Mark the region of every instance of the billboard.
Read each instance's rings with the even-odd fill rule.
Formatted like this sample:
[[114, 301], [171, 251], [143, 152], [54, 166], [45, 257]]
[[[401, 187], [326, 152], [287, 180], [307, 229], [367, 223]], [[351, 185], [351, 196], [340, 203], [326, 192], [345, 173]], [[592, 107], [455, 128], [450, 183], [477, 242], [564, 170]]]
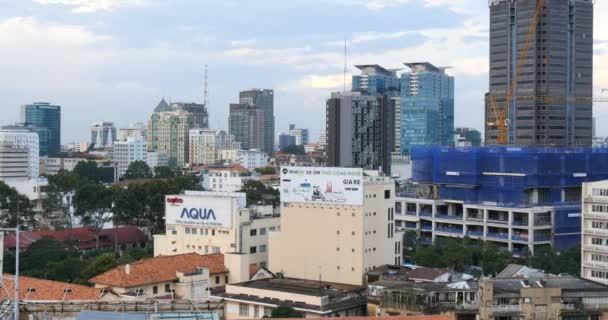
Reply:
[[363, 205], [363, 170], [359, 168], [306, 167], [281, 167], [281, 174], [280, 194], [282, 202], [300, 202], [309, 203], [332, 204]]
[[191, 225], [211, 227], [217, 227], [232, 228], [232, 219], [233, 205], [237, 203], [230, 197], [226, 197], [191, 195], [169, 195], [165, 197], [165, 223], [169, 225], [174, 224]]

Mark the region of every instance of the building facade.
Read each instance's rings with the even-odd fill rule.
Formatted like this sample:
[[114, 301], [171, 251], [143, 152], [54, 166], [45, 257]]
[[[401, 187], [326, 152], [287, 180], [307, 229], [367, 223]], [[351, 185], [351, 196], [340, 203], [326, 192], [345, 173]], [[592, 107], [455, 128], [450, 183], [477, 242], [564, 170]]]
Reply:
[[202, 185], [204, 190], [219, 192], [235, 192], [242, 190], [243, 186], [246, 181], [254, 179], [253, 175], [244, 167], [238, 164], [226, 166], [208, 166], [201, 172], [202, 180]]
[[287, 147], [291, 145], [295, 145], [295, 137], [288, 133], [281, 133], [279, 136], [279, 150], [282, 150]]
[[112, 148], [114, 143], [117, 139], [117, 134], [116, 129], [113, 122], [100, 122], [92, 125], [91, 130], [91, 144], [93, 149], [101, 149]]
[[263, 135], [263, 146], [253, 147], [259, 149], [270, 155], [274, 152], [275, 127], [274, 104], [274, 91], [271, 89], [252, 89], [239, 92], [239, 104], [242, 104], [250, 106], [258, 106], [263, 112], [263, 125], [262, 129]]
[[40, 142], [38, 134], [31, 129], [24, 126], [5, 126], [0, 129], [0, 141], [10, 142], [13, 146], [27, 149], [29, 162], [29, 177], [33, 179], [38, 177], [40, 173], [39, 164], [40, 166], [39, 151]]
[[[343, 196], [327, 191], [324, 196], [329, 202], [320, 201], [292, 202], [286, 198], [285, 191], [292, 192], [292, 187], [298, 194], [308, 184], [300, 179], [304, 185], [296, 186], [284, 185], [286, 177], [282, 175], [281, 196], [283, 204], [281, 212], [281, 232], [270, 233], [270, 242], [269, 269], [275, 272], [280, 272], [288, 277], [312, 280], [318, 280], [321, 276], [323, 281], [357, 285], [363, 284], [363, 273], [385, 264], [401, 264], [401, 234], [395, 233], [394, 222], [394, 200], [395, 185], [391, 179], [384, 177], [364, 177], [363, 188], [352, 186], [355, 193], [362, 197], [362, 205], [357, 205], [346, 200], [347, 204], [339, 204], [328, 199], [339, 199]], [[331, 168], [285, 167], [281, 170], [298, 170], [306, 172], [333, 170]], [[326, 182], [337, 192], [341, 187], [330, 182]], [[350, 169], [356, 171], [361, 169]]]
[[193, 118], [188, 112], [183, 112], [165, 111], [167, 112], [156, 112], [151, 115], [148, 126], [148, 137], [147, 139], [148, 151], [157, 152], [167, 157], [170, 166], [180, 168], [186, 165], [189, 161], [189, 131], [193, 128], [194, 124]]
[[481, 134], [478, 130], [471, 128], [461, 127], [455, 128], [454, 137], [454, 146], [459, 147], [481, 147]]
[[177, 112], [190, 114], [191, 118], [192, 118], [193, 128], [205, 129], [208, 128], [208, 113], [207, 109], [205, 105], [191, 102], [186, 103], [184, 102], [175, 102], [170, 104], [170, 109]]
[[44, 102], [36, 102], [31, 104], [21, 106], [21, 123], [23, 123], [27, 126], [32, 126], [33, 130], [39, 133], [40, 149], [40, 157], [61, 152], [61, 107], [59, 106]]
[[412, 147], [416, 145], [435, 146], [449, 146], [453, 144], [454, 122], [454, 78], [445, 73], [445, 68], [438, 68], [428, 62], [421, 63], [405, 63], [412, 71], [401, 74], [401, 111], [400, 115], [401, 123], [401, 145], [400, 150], [402, 154], [409, 154]]
[[[272, 215], [256, 215], [245, 207], [245, 193], [240, 193], [186, 191], [184, 195], [167, 196], [166, 231], [165, 235], [154, 235], [154, 256], [188, 253], [208, 254], [213, 253], [237, 253], [247, 255], [250, 266], [266, 266], [268, 261], [268, 233], [279, 229], [279, 218]], [[193, 208], [205, 208], [212, 210], [217, 222], [201, 226], [200, 219], [189, 219], [181, 213], [185, 209], [191, 210]], [[175, 212], [170, 211], [173, 207]]]
[[30, 167], [28, 150], [26, 148], [14, 146], [11, 142], [0, 141], [0, 181], [19, 180], [28, 180], [30, 175], [29, 170]]
[[305, 128], [297, 128], [296, 129], [295, 124], [290, 124], [289, 127], [289, 135], [293, 137], [294, 141], [293, 142], [294, 145], [301, 146], [307, 145], [309, 142], [309, 130]]
[[129, 137], [143, 137], [145, 140], [147, 136], [147, 128], [145, 124], [140, 122], [139, 122], [131, 124], [129, 127], [123, 128], [119, 128], [118, 131], [118, 140], [122, 141], [126, 141]]
[[234, 136], [231, 135], [222, 130], [206, 129], [191, 129], [189, 135], [190, 143], [189, 141], [190, 164], [200, 164], [204, 165], [217, 163], [220, 159], [220, 150], [232, 149], [234, 145]]
[[[496, 116], [491, 103], [495, 100], [499, 113], [507, 107], [508, 135], [508, 144], [531, 146], [591, 146], [593, 123], [592, 125], [593, 33], [593, 0], [557, 1], [545, 1], [538, 18], [526, 56], [521, 56], [526, 43], [525, 38], [531, 27], [538, 1], [523, 1], [495, 0], [490, 2], [490, 59], [489, 92], [486, 98], [485, 121], [486, 119], [485, 140], [488, 145], [496, 144], [498, 135]], [[509, 106], [504, 105], [510, 90], [513, 94]], [[519, 65], [523, 66], [517, 75], [517, 70]]]
[[66, 158], [46, 157], [41, 160], [41, 164], [40, 169], [41, 175], [49, 176], [58, 174], [60, 170], [65, 170], [69, 172], [73, 171], [77, 164], [81, 162], [85, 162], [88, 161], [87, 158]]
[[256, 105], [240, 104], [230, 104], [229, 125], [229, 133], [234, 136], [234, 140], [240, 143], [243, 149], [254, 149], [265, 150], [266, 143], [265, 140], [265, 134], [267, 130], [265, 127], [266, 123], [266, 118], [264, 109]]
[[327, 145], [326, 149], [327, 159], [327, 165], [335, 167], [349, 167], [353, 165], [353, 146], [352, 141], [353, 127], [353, 117], [352, 110], [355, 100], [359, 98], [361, 94], [358, 92], [352, 92], [336, 93], [331, 93], [331, 98], [326, 101], [326, 115]]
[[[114, 142], [113, 159], [117, 164], [118, 176], [121, 177], [126, 173], [131, 163], [138, 161], [142, 161], [149, 165], [147, 160], [147, 144], [145, 139], [141, 137], [130, 137], [125, 141], [118, 141]], [[151, 167], [152, 171], [155, 167]]]
[[608, 180], [602, 181], [583, 183], [583, 195], [581, 213], [582, 238], [581, 277], [600, 283], [604, 285], [608, 285]]

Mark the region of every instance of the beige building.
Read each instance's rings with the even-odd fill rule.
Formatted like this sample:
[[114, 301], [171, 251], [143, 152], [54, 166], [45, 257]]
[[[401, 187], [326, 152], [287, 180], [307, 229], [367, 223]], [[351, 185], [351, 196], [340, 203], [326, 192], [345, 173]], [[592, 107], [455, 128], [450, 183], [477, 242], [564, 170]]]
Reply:
[[[208, 254], [213, 253], [239, 253], [247, 255], [247, 260], [252, 269], [266, 266], [268, 259], [268, 236], [270, 232], [279, 230], [280, 221], [278, 215], [257, 213], [245, 207], [245, 193], [240, 193], [186, 191], [184, 195], [166, 196], [166, 235], [154, 235], [154, 256], [190, 253]], [[206, 220], [202, 219], [200, 214], [205, 215]]]
[[229, 150], [235, 148], [234, 137], [222, 130], [208, 129], [191, 129], [189, 133], [189, 159], [191, 165], [197, 164], [201, 165], [216, 164], [220, 159], [219, 151], [227, 149]]
[[[358, 190], [363, 198], [362, 205], [301, 202], [283, 202], [281, 214], [281, 231], [270, 234], [269, 268], [272, 272], [281, 273], [288, 277], [360, 285], [364, 284], [364, 273], [385, 264], [401, 264], [401, 234], [396, 234], [394, 226], [394, 207], [395, 185], [389, 178], [365, 176], [362, 190]], [[281, 199], [285, 201], [285, 188], [283, 184], [287, 178], [282, 176]], [[333, 184], [334, 189], [339, 186]]]
[[365, 296], [365, 288], [358, 286], [289, 278], [269, 278], [227, 285], [225, 292], [217, 296], [225, 301], [225, 316], [226, 320], [241, 319], [257, 319], [270, 316], [273, 309], [279, 306], [290, 306], [306, 318], [335, 317], [362, 316], [366, 315], [366, 308], [367, 300]]
[[165, 111], [159, 106], [152, 115], [148, 123], [147, 140], [148, 151], [157, 152], [167, 157], [169, 166], [180, 168], [184, 167], [189, 161], [189, 132], [195, 125], [195, 115], [184, 111]]
[[581, 277], [606, 285], [608, 285], [608, 180], [603, 181], [584, 183], [583, 186], [581, 224], [582, 228], [582, 246], [581, 269]]

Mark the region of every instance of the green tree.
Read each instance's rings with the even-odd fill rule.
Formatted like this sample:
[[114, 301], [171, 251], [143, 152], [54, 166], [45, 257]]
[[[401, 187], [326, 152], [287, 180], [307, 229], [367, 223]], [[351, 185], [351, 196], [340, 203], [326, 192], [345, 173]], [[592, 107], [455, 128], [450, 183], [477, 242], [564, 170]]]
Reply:
[[153, 176], [150, 168], [145, 161], [133, 161], [129, 166], [127, 170], [121, 179], [128, 180], [151, 178]]
[[130, 263], [146, 258], [152, 257], [153, 253], [149, 250], [142, 248], [136, 247], [128, 249], [118, 260], [117, 263], [120, 265], [122, 265]]
[[87, 184], [77, 189], [74, 198], [75, 215], [80, 217], [84, 225], [91, 227], [96, 238], [96, 247], [99, 248], [99, 233], [102, 229], [104, 225], [112, 220], [113, 196], [114, 196], [113, 192], [115, 189], [108, 188], [102, 185], [96, 184]]
[[42, 202], [46, 212], [49, 213], [60, 211], [63, 216], [68, 220], [68, 228], [72, 227], [71, 211], [72, 205], [72, 199], [74, 191], [78, 184], [78, 179], [76, 175], [72, 173], [62, 169], [55, 175], [49, 176], [48, 179], [47, 195]]
[[415, 263], [420, 266], [431, 267], [445, 267], [440, 263], [442, 262], [441, 255], [435, 246], [421, 246], [413, 253], [412, 258]]
[[306, 153], [304, 147], [305, 146], [290, 145], [285, 147], [281, 150], [281, 152], [286, 154], [301, 155], [305, 155]]
[[52, 238], [45, 237], [32, 243], [22, 255], [20, 263], [20, 269], [24, 275], [45, 279], [54, 274], [48, 267], [48, 264], [56, 263], [66, 260], [71, 257], [77, 257], [77, 252], [70, 250], [62, 243]]
[[74, 168], [73, 172], [79, 180], [79, 184], [94, 183], [100, 183], [103, 178], [103, 173], [98, 166], [96, 162], [88, 160], [90, 161], [86, 161], [80, 162]]
[[33, 207], [29, 199], [25, 196], [18, 193], [15, 189], [0, 181], [0, 213], [3, 213], [4, 217], [0, 221], [0, 225], [4, 227], [14, 227], [18, 224], [22, 228], [31, 226], [35, 223], [34, 216]]
[[90, 259], [86, 262], [86, 266], [82, 269], [81, 274], [81, 283], [87, 284], [89, 279], [95, 276], [105, 272], [117, 266], [117, 261], [116, 257], [114, 253], [103, 253], [99, 255]]
[[271, 318], [301, 318], [304, 316], [291, 307], [286, 305], [279, 305], [279, 306], [271, 310]]
[[162, 178], [160, 179], [172, 178], [176, 176], [176, 174], [175, 170], [168, 166], [159, 166], [154, 168], [154, 174], [155, 178]]
[[471, 261], [471, 252], [470, 248], [464, 246], [465, 239], [447, 238], [448, 239], [443, 239], [439, 242], [441, 254], [441, 265], [448, 268], [452, 268], [459, 271], [463, 270], [465, 266], [470, 265]]
[[253, 180], [249, 180], [244, 183], [243, 187], [239, 192], [245, 192], [247, 200], [247, 205], [257, 204], [268, 205], [272, 205], [276, 206], [279, 204], [280, 196], [279, 191], [265, 186], [264, 184], [259, 181]]
[[512, 256], [510, 252], [506, 250], [497, 248], [496, 246], [487, 243], [482, 246], [481, 250], [480, 259], [480, 265], [485, 275], [493, 275], [497, 274], [505, 268], [512, 260]]
[[255, 170], [257, 173], [265, 175], [266, 174], [275, 174], [277, 173], [275, 168], [271, 166], [268, 166], [264, 167], [256, 168]]

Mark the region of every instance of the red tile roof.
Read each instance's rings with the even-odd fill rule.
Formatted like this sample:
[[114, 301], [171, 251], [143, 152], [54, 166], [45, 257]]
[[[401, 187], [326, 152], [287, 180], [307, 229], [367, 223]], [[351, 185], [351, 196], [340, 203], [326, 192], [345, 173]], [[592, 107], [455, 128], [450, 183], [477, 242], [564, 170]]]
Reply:
[[[341, 317], [340, 320], [449, 320], [450, 318], [444, 315], [421, 315], [417, 316], [401, 316], [367, 317]], [[278, 318], [272, 320], [285, 320], [289, 319], [293, 320], [302, 318]]]
[[[27, 248], [34, 242], [39, 240], [44, 237], [49, 237], [62, 242], [71, 241], [79, 250], [94, 249], [96, 245], [95, 235], [91, 229], [87, 227], [80, 227], [76, 228], [63, 230], [45, 230], [25, 231], [20, 233], [20, 246], [22, 250]], [[148, 238], [141, 230], [134, 226], [121, 226], [121, 227], [106, 229], [102, 230], [99, 235], [99, 243], [100, 247], [112, 247], [116, 244], [120, 245], [124, 244], [133, 243], [147, 242]], [[5, 250], [14, 250], [16, 246], [15, 234], [5, 235], [4, 246]]]
[[140, 260], [130, 264], [130, 271], [128, 275], [126, 272], [126, 265], [122, 265], [94, 277], [89, 280], [93, 284], [106, 286], [127, 288], [157, 283], [173, 281], [177, 280], [176, 272], [189, 273], [197, 271], [199, 267], [205, 267], [209, 268], [211, 274], [227, 273], [228, 271], [224, 265], [224, 258], [223, 254], [218, 254], [200, 255], [196, 253], [188, 253], [179, 255], [165, 256], [159, 256]]
[[[84, 300], [91, 301], [100, 299], [102, 295], [101, 289], [86, 286], [34, 278], [23, 276], [19, 276], [19, 296], [20, 300], [35, 301], [67, 301]], [[2, 280], [3, 288], [0, 292], [0, 300], [5, 299], [14, 299], [14, 275], [4, 274]]]

